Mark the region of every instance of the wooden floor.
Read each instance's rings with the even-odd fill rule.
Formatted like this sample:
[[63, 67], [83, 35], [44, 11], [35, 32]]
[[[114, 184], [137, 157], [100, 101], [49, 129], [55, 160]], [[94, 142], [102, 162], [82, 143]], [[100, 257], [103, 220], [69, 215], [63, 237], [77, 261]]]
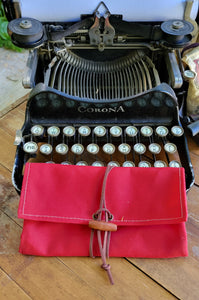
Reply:
[[11, 179], [11, 174], [15, 152], [15, 147], [13, 143], [16, 129], [20, 129], [24, 119], [25, 102], [5, 115], [0, 120], [0, 255], [0, 300], [34, 299], [38, 300], [53, 299], [53, 300], [68, 299], [151, 299], [155, 300], [160, 299], [182, 299], [187, 300], [191, 299], [195, 300], [199, 299], [199, 147], [189, 138], [190, 153], [195, 172], [195, 184], [188, 193], [188, 204], [189, 216], [187, 224], [189, 255], [187, 258], [164, 259], [153, 259], [111, 258], [110, 261], [114, 278], [115, 285], [111, 286], [108, 281], [106, 272], [99, 267], [101, 263], [101, 259], [81, 258], [69, 258], [57, 257], [47, 258], [43, 257], [24, 256], [18, 253], [19, 242], [22, 229], [22, 220], [17, 219], [17, 210], [19, 198], [12, 186]]

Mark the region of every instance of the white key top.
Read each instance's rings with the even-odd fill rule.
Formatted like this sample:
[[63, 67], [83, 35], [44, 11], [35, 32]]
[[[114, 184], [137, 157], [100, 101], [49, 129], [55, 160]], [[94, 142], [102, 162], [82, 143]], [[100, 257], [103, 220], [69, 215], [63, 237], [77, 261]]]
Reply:
[[181, 166], [181, 163], [177, 161], [172, 161], [169, 163], [169, 167], [178, 168], [182, 167]]
[[119, 145], [118, 148], [119, 152], [120, 152], [125, 155], [129, 154], [131, 150], [131, 146], [129, 144], [123, 143]]
[[180, 126], [174, 126], [171, 128], [171, 132], [174, 136], [179, 137], [183, 135], [184, 133], [184, 129]]
[[101, 167], [105, 166], [104, 165], [104, 163], [100, 161], [96, 161], [92, 163], [92, 166]]
[[92, 143], [87, 146], [87, 151], [92, 154], [97, 154], [99, 151], [99, 146], [97, 144], [93, 143]]
[[44, 130], [43, 126], [39, 125], [34, 125], [31, 129], [31, 133], [35, 136], [39, 136], [43, 135], [44, 131]]
[[80, 161], [76, 163], [76, 165], [81, 166], [88, 166], [88, 163], [85, 161]]
[[52, 161], [48, 161], [46, 163], [50, 164], [54, 164], [56, 163]]
[[146, 150], [146, 146], [145, 145], [141, 143], [136, 143], [138, 144], [135, 144], [133, 148], [136, 153], [140, 154], [144, 154]]
[[64, 161], [60, 163], [63, 165], [72, 165], [72, 163], [68, 161]]
[[168, 133], [169, 132], [167, 127], [163, 126], [159, 126], [156, 128], [156, 132], [158, 136], [162, 137], [166, 137]]
[[97, 126], [94, 128], [94, 132], [96, 136], [101, 137], [105, 135], [106, 133], [106, 128], [103, 126]]
[[63, 143], [59, 144], [58, 144], [55, 149], [57, 153], [62, 154], [60, 155], [65, 155], [68, 151], [68, 145], [67, 145]]
[[44, 144], [40, 146], [40, 152], [43, 154], [48, 155], [52, 153], [52, 145], [48, 144]]
[[63, 132], [65, 136], [70, 137], [74, 136], [75, 134], [75, 128], [72, 126], [67, 126], [63, 128]]
[[23, 149], [26, 153], [33, 154], [37, 152], [38, 148], [38, 147], [37, 143], [30, 141], [28, 142], [23, 145]]
[[154, 167], [161, 168], [163, 167], [167, 167], [166, 163], [164, 161], [159, 160], [155, 161], [154, 166]]
[[116, 161], [111, 161], [107, 164], [110, 166], [120, 167], [120, 164]]
[[103, 151], [106, 153], [111, 155], [112, 154], [115, 152], [115, 146], [113, 144], [109, 143], [108, 143], [104, 145], [103, 146]]
[[164, 150], [167, 152], [172, 154], [176, 152], [177, 150], [177, 148], [175, 144], [171, 143], [166, 143], [164, 146]]
[[153, 133], [153, 129], [149, 126], [145, 126], [141, 127], [141, 131], [140, 129], [142, 135], [148, 137], [150, 137]]
[[161, 151], [161, 146], [159, 144], [155, 143], [151, 143], [149, 146], [149, 151], [153, 154], [159, 154]]
[[91, 132], [91, 129], [87, 126], [83, 126], [79, 127], [78, 131], [81, 136], [89, 136]]
[[151, 167], [151, 164], [147, 161], [141, 161], [140, 163], [139, 161], [138, 167], [145, 167], [143, 168], [147, 167]]
[[74, 144], [71, 148], [71, 150], [74, 154], [81, 155], [84, 151], [84, 146], [82, 144], [76, 143], [78, 144]]
[[117, 126], [112, 126], [110, 129], [110, 133], [113, 137], [117, 137], [121, 136], [122, 132], [122, 131], [121, 127]]
[[125, 161], [122, 166], [125, 167], [135, 167], [135, 164], [131, 161]]
[[53, 137], [57, 137], [60, 133], [60, 128], [56, 126], [52, 126], [48, 128], [47, 131], [48, 135], [52, 136]]
[[128, 126], [125, 130], [126, 134], [130, 137], [133, 137], [137, 135], [138, 129], [134, 126]]

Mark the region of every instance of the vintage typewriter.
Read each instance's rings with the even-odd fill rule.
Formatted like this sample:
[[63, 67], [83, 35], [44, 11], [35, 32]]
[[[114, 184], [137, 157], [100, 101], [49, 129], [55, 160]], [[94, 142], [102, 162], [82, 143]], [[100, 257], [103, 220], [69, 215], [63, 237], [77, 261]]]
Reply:
[[[75, 1], [72, 8], [62, 1], [58, 1], [56, 11], [48, 7], [48, 13], [38, 3], [38, 18], [34, 10], [28, 18], [27, 14], [29, 1], [16, 1], [3, 1], [10, 22], [8, 27], [13, 43], [19, 47], [30, 49], [26, 75], [23, 81], [25, 87], [32, 88], [27, 105], [25, 122], [21, 130], [17, 130], [15, 142], [17, 149], [13, 172], [13, 183], [17, 191], [20, 192], [22, 183], [24, 166], [27, 161], [78, 165], [105, 166], [109, 164], [122, 167], [184, 167], [186, 175], [186, 188], [189, 189], [194, 180], [193, 172], [184, 131], [180, 121], [179, 107], [182, 97], [186, 92], [180, 54], [182, 48], [190, 43], [197, 29], [195, 20], [198, 8], [198, 1], [170, 1], [158, 4], [157, 11], [149, 8], [156, 2], [141, 0], [135, 9], [133, 2], [129, 8], [129, 1], [122, 1], [123, 10], [118, 8], [119, 4], [112, 1], [93, 1], [81, 8], [81, 2]], [[148, 14], [146, 20], [142, 17], [144, 13]], [[153, 20], [151, 15], [152, 11], [156, 13]], [[150, 6], [143, 10], [143, 5]], [[84, 11], [79, 14], [78, 9]], [[173, 14], [170, 19], [168, 13]]]

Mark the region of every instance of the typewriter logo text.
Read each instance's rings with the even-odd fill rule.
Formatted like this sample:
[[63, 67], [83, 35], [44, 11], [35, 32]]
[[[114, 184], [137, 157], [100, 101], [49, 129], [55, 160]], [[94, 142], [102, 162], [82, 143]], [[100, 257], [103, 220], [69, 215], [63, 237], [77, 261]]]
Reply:
[[107, 107], [109, 108], [105, 107], [101, 108], [93, 107], [86, 108], [83, 106], [79, 106], [78, 109], [79, 112], [82, 113], [112, 113], [125, 112], [124, 108], [122, 106], [116, 107]]

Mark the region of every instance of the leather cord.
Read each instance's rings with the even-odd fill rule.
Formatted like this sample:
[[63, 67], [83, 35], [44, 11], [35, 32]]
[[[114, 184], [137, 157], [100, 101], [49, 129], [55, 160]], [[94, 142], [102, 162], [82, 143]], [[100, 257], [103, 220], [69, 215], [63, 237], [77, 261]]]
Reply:
[[[111, 268], [109, 264], [108, 265], [105, 258], [109, 258], [109, 247], [110, 243], [111, 231], [104, 231], [104, 235], [102, 238], [102, 232], [101, 230], [92, 229], [91, 231], [90, 244], [89, 250], [90, 252], [90, 256], [94, 258], [93, 253], [93, 243], [95, 231], [96, 230], [98, 243], [99, 248], [102, 260], [102, 264], [101, 266], [105, 271], [106, 269], [111, 284], [114, 284], [113, 278], [110, 269]], [[99, 209], [93, 216], [94, 220], [101, 221], [102, 221], [104, 217], [104, 222], [108, 222], [113, 219], [113, 216], [107, 208], [106, 209], [105, 193], [107, 178], [110, 172], [114, 167], [115, 166], [108, 166], [105, 173], [103, 183], [101, 197]]]

